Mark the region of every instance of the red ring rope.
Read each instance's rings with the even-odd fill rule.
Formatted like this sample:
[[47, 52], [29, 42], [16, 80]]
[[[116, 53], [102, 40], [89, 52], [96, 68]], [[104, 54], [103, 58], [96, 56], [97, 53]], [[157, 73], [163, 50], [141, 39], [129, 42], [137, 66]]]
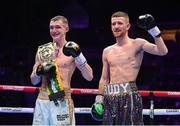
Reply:
[[[142, 96], [149, 96], [150, 94], [150, 92], [152, 92], [154, 96], [161, 97], [178, 97], [179, 99], [180, 95], [180, 91], [153, 91], [141, 90], [139, 91]], [[39, 88], [39, 87], [28, 86], [24, 86], [8, 85], [0, 85], [0, 90], [18, 91], [27, 92], [34, 92], [40, 89]], [[85, 88], [87, 89], [76, 88], [72, 88], [71, 91], [72, 94], [98, 94], [98, 89], [91, 89]]]

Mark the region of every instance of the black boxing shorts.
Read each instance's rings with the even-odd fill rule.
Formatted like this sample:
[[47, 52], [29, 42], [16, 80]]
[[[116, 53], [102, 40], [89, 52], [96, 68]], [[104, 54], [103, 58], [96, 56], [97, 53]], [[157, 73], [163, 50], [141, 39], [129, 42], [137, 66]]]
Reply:
[[142, 98], [138, 90], [135, 82], [127, 82], [129, 83], [117, 84], [107, 84], [105, 85], [104, 98], [104, 110], [103, 125], [144, 125], [143, 120], [143, 115], [142, 110], [143, 112]]

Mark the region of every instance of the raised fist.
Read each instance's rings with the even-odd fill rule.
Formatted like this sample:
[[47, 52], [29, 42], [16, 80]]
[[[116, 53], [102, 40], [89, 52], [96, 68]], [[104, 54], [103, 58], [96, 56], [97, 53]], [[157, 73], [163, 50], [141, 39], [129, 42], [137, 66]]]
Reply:
[[146, 29], [149, 33], [150, 34], [151, 34], [153, 38], [158, 37], [162, 34], [161, 33], [158, 27], [156, 26], [155, 21], [153, 16], [149, 14], [144, 14], [146, 15], [142, 15], [138, 17], [137, 21], [137, 25], [141, 28]]
[[137, 22], [138, 26], [144, 29], [147, 29], [148, 30], [154, 27], [155, 27], [155, 21], [153, 16], [149, 14], [147, 14], [139, 16]]

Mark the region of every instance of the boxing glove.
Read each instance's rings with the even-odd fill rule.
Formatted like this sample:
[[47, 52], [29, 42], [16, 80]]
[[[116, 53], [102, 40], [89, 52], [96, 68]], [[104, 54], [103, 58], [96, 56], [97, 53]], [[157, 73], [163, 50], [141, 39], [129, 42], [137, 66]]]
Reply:
[[47, 77], [48, 78], [54, 78], [56, 75], [56, 68], [54, 64], [50, 63], [42, 65], [41, 64], [37, 67], [36, 72], [37, 75], [39, 76], [43, 75]]
[[66, 43], [63, 47], [63, 54], [67, 56], [71, 56], [75, 58], [75, 62], [81, 66], [85, 64], [87, 62], [85, 57], [84, 57], [78, 44], [72, 41], [70, 41]]
[[158, 27], [156, 26], [155, 21], [153, 16], [149, 14], [144, 14], [146, 15], [142, 15], [138, 17], [137, 24], [140, 28], [146, 29], [148, 32], [153, 38], [158, 37], [162, 34], [161, 33]]
[[104, 109], [103, 101], [104, 97], [101, 95], [97, 95], [95, 101], [96, 102], [92, 105], [91, 110], [91, 114], [93, 118], [94, 119], [98, 121], [102, 121], [103, 117]]

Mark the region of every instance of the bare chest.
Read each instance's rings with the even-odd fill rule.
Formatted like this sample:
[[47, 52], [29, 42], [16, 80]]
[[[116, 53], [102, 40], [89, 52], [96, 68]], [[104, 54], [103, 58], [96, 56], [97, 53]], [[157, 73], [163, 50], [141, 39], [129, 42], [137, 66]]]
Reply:
[[117, 66], [126, 65], [136, 61], [136, 56], [135, 49], [129, 48], [125, 48], [121, 49], [120, 48], [116, 49], [112, 49], [111, 52], [110, 50], [107, 56], [107, 60], [109, 64], [109, 65], [114, 66], [116, 66], [119, 65]]
[[73, 64], [74, 66], [73, 62], [73, 58], [72, 57], [68, 57], [63, 55], [62, 52], [60, 54], [59, 52], [56, 58], [57, 63], [59, 68], [61, 69], [64, 68], [70, 68]]

